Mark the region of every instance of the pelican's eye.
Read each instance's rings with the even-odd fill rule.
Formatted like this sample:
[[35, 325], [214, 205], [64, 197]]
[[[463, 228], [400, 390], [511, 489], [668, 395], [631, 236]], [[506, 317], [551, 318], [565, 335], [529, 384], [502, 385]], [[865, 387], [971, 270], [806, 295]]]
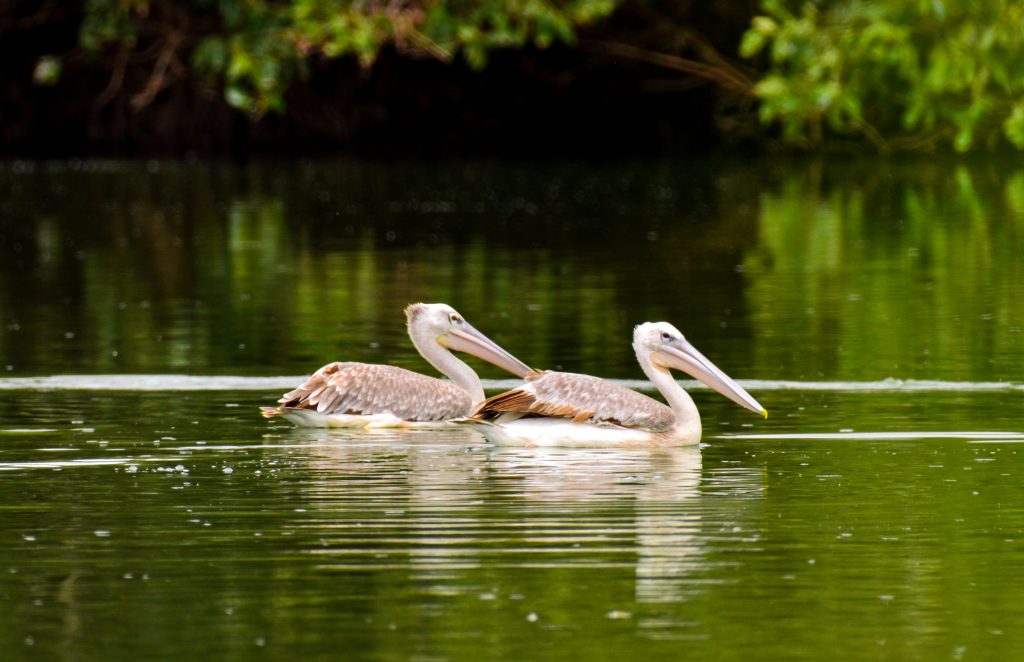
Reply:
[[449, 318], [452, 324], [463, 324], [463, 319], [458, 314], [452, 313]]
[[667, 342], [671, 341], [673, 339], [671, 334], [668, 332], [662, 332], [661, 337], [662, 341]]

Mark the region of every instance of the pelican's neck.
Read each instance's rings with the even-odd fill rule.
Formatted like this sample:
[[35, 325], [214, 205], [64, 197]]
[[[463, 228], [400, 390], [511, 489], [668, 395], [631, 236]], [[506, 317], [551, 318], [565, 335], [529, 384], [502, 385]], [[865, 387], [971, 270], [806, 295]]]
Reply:
[[450, 351], [438, 343], [436, 339], [427, 334], [419, 333], [410, 328], [410, 336], [414, 345], [422, 356], [439, 371], [446, 376], [457, 386], [469, 394], [473, 403], [478, 403], [484, 401], [484, 392], [480, 379], [472, 368], [458, 358]]
[[664, 397], [675, 416], [675, 429], [677, 434], [692, 438], [696, 441], [700, 439], [702, 431], [701, 421], [698, 410], [694, 402], [687, 392], [677, 383], [668, 369], [660, 367], [654, 365], [649, 351], [636, 349], [637, 359], [646, 375]]

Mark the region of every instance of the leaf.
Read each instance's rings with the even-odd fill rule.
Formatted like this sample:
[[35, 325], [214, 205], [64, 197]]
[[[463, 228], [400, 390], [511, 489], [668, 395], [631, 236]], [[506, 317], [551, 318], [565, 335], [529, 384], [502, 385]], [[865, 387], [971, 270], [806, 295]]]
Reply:
[[228, 48], [223, 38], [216, 36], [212, 36], [201, 40], [193, 52], [191, 60], [193, 67], [200, 73], [210, 76], [222, 74], [227, 66], [228, 56]]
[[739, 51], [741, 56], [745, 58], [752, 57], [762, 50], [768, 41], [768, 36], [762, 32], [753, 29], [745, 32], [742, 38]]
[[253, 99], [251, 94], [250, 94], [240, 86], [236, 85], [230, 85], [225, 92], [225, 98], [228, 104], [235, 108], [248, 111], [253, 109]]
[[1010, 114], [1003, 123], [1003, 130], [1005, 135], [1011, 144], [1018, 149], [1024, 149], [1024, 99], [1022, 99], [1014, 105]]
[[788, 89], [788, 85], [786, 79], [780, 76], [767, 76], [755, 85], [755, 91], [761, 98], [770, 98], [782, 96]]
[[474, 42], [465, 45], [463, 50], [464, 56], [468, 64], [472, 69], [479, 70], [483, 69], [486, 63], [487, 56], [482, 44], [478, 42]]
[[39, 58], [33, 71], [33, 81], [36, 85], [43, 86], [52, 86], [56, 84], [61, 76], [62, 68], [62, 64], [60, 58], [56, 56], [48, 55]]
[[778, 25], [771, 17], [761, 15], [763, 16], [755, 16], [752, 20], [752, 29], [766, 36], [774, 35], [778, 30]]

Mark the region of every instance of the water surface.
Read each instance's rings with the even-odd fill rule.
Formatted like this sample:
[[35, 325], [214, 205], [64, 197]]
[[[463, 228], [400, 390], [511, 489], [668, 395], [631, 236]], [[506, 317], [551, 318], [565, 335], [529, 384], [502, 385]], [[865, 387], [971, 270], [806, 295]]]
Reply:
[[[14, 658], [137, 659], [141, 657], [438, 659], [675, 657], [820, 659], [824, 656], [1011, 659], [1024, 653], [1024, 425], [1023, 421], [1024, 171], [1010, 164], [778, 162], [424, 166], [415, 164], [305, 163], [248, 166], [86, 162], [0, 164], [0, 644]], [[705, 419], [703, 446], [663, 451], [493, 448], [471, 431], [308, 432], [259, 418], [258, 409], [328, 359], [354, 359], [428, 370], [404, 337], [401, 308], [416, 300], [451, 302], [479, 328], [534, 366], [584, 371], [646, 389], [628, 344], [633, 323], [666, 318], [771, 411], [765, 422], [704, 388], [692, 391]], [[514, 384], [498, 370], [475, 361], [490, 392]]]

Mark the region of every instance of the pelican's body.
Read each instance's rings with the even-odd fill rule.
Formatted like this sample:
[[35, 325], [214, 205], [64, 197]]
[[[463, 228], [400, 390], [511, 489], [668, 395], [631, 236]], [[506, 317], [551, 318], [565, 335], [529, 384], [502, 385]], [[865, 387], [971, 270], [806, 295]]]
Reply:
[[280, 407], [262, 407], [264, 417], [281, 416], [297, 425], [307, 427], [407, 427], [446, 426], [447, 420], [468, 414], [474, 405], [485, 399], [480, 379], [471, 368], [452, 354], [451, 349], [471, 353], [521, 377], [530, 372], [530, 368], [501, 348], [463, 320], [455, 310], [444, 304], [413, 304], [406, 308], [409, 335], [421, 355], [452, 381], [437, 379], [394, 366], [347, 362], [335, 362], [323, 366], [302, 385], [280, 398]]
[[668, 402], [668, 406], [636, 392], [592, 376], [560, 372], [529, 372], [524, 386], [495, 396], [481, 403], [470, 417], [456, 420], [478, 430], [493, 443], [501, 445], [547, 446], [673, 446], [695, 444], [700, 441], [702, 429], [699, 413], [692, 399], [676, 382], [668, 369], [673, 368], [684, 370], [742, 406], [765, 415], [765, 410], [741, 387], [717, 368], [684, 339], [681, 333], [670, 324], [660, 322], [639, 325], [634, 331], [634, 348], [641, 367]]

